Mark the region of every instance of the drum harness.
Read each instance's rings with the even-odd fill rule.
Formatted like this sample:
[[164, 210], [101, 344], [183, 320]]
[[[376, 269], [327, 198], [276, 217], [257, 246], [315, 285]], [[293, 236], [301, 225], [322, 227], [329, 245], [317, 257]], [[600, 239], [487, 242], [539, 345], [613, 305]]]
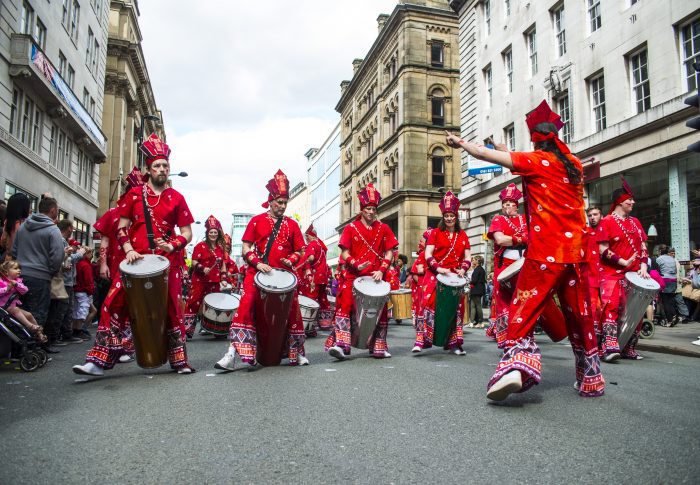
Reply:
[[[374, 249], [369, 243], [363, 236], [353, 222], [351, 225], [363, 242], [368, 249], [358, 257], [358, 260], [361, 259], [370, 251], [375, 254], [376, 258], [382, 259], [383, 257], [377, 253]], [[377, 239], [381, 231], [376, 234], [373, 244]]]
[[271, 251], [272, 245], [277, 236], [283, 220], [284, 215], [276, 220], [275, 224], [267, 242], [266, 246], [265, 251], [262, 257], [262, 261], [264, 264], [268, 264], [268, 258]]
[[[521, 221], [519, 230], [510, 220], [510, 217], [504, 216], [505, 220], [511, 228], [515, 230], [515, 235], [523, 228], [522, 219], [523, 215], [518, 215], [518, 219]], [[500, 249], [500, 253], [498, 256], [498, 267], [501, 268], [503, 264], [504, 254], [506, 247], [502, 246]], [[517, 250], [521, 258], [523, 257], [523, 253], [527, 246], [514, 246], [510, 248]]]
[[152, 220], [150, 210], [147, 201], [147, 185], [144, 183], [142, 195], [142, 199], [144, 214], [145, 223], [146, 225], [149, 248], [154, 255], [156, 248], [154, 239], [155, 239]]

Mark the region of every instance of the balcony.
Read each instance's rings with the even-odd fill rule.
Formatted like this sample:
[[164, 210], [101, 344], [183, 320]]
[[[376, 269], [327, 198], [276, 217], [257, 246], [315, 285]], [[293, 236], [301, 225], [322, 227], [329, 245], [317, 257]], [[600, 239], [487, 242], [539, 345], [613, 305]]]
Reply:
[[12, 34], [11, 45], [10, 75], [14, 78], [21, 79], [37, 93], [45, 104], [47, 113], [53, 118], [63, 118], [67, 126], [72, 130], [76, 142], [97, 164], [106, 161], [106, 137], [97, 124], [77, 98], [71, 89], [59, 74], [57, 70], [41, 50], [33, 41], [31, 36], [23, 34]]

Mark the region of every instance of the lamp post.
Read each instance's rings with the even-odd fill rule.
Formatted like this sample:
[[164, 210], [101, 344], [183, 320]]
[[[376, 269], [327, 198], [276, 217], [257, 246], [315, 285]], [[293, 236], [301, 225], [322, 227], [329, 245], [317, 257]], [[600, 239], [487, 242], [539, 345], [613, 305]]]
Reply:
[[138, 165], [140, 170], [143, 166], [143, 154], [140, 149], [142, 144], [143, 144], [144, 130], [145, 121], [148, 120], [156, 121], [160, 121], [160, 118], [157, 116], [149, 114], [143, 115], [142, 113], [141, 118], [141, 123], [139, 128], [138, 141], [138, 147], [137, 145], [138, 153]]

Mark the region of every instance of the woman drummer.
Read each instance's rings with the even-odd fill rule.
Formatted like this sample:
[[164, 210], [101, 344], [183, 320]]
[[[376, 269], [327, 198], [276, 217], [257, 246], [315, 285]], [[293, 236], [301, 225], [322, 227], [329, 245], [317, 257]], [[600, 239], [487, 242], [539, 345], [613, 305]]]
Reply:
[[425, 275], [426, 262], [425, 261], [425, 247], [432, 229], [428, 228], [423, 234], [418, 244], [417, 257], [412, 266], [409, 272], [409, 278], [412, 296], [412, 305], [413, 325], [416, 329], [417, 316], [422, 315], [422, 299], [423, 295], [422, 291], [423, 279]]
[[196, 324], [195, 320], [205, 296], [211, 293], [219, 292], [222, 275], [226, 274], [226, 263], [228, 255], [225, 249], [224, 234], [220, 222], [211, 214], [205, 223], [206, 239], [195, 246], [193, 252], [191, 266], [192, 270], [191, 287], [185, 310], [184, 321], [188, 338], [192, 338]]
[[[421, 352], [423, 348], [432, 347], [435, 323], [437, 275], [455, 273], [462, 278], [471, 265], [470, 243], [467, 235], [460, 227], [457, 215], [460, 203], [458, 198], [448, 190], [440, 204], [440, 209], [443, 215], [437, 229], [432, 230], [429, 236], [425, 250], [425, 257], [427, 270], [423, 280], [423, 290], [422, 313], [416, 318], [416, 341], [412, 351]], [[456, 324], [449, 337], [445, 349], [457, 355], [467, 355], [462, 348], [463, 338], [462, 325]], [[461, 322], [464, 314], [464, 306], [461, 298], [457, 310], [456, 322]]]

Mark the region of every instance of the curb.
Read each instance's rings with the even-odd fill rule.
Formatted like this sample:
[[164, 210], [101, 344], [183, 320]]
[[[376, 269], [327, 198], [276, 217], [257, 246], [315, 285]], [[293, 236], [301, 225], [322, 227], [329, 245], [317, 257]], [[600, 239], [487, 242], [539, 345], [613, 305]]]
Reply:
[[640, 340], [636, 346], [638, 350], [648, 351], [681, 356], [700, 358], [700, 351], [696, 351], [688, 350], [682, 348], [670, 346], [660, 345], [656, 345], [644, 343]]

